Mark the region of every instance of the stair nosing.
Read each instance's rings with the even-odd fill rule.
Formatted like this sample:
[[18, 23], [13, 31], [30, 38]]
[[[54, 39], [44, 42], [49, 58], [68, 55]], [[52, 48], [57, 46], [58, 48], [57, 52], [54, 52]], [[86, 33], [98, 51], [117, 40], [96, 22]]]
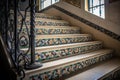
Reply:
[[48, 38], [46, 39], [50, 38], [54, 38], [52, 37], [57, 38], [62, 38], [60, 37], [67, 38], [71, 38], [78, 37], [91, 36], [91, 34], [63, 34], [65, 35], [61, 34], [56, 34], [48, 35], [50, 34], [45, 35], [44, 34], [40, 35], [36, 35], [36, 39], [43, 39]]

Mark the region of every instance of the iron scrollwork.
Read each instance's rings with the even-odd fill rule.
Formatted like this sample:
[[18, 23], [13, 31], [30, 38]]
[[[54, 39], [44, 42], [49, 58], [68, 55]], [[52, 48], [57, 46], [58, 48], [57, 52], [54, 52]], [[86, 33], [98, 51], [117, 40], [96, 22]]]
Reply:
[[[26, 67], [32, 69], [32, 68], [36, 68], [41, 66], [41, 63], [40, 65], [36, 65], [35, 62], [35, 48], [34, 44], [35, 40], [34, 37], [35, 39], [35, 0], [29, 0], [29, 4], [28, 5], [25, 9], [25, 11], [21, 11], [20, 6], [20, 2], [23, 2], [27, 0], [2, 0], [0, 4], [0, 10], [1, 8], [0, 17], [0, 33], [2, 34], [2, 38], [3, 38], [5, 45], [6, 43], [7, 49], [9, 54], [13, 60], [17, 73], [21, 76], [22, 76], [21, 78], [22, 80], [25, 76], [24, 70]], [[27, 14], [30, 14], [30, 20], [31, 26], [29, 27], [28, 28], [26, 18]], [[27, 51], [22, 51], [22, 48], [20, 47], [27, 45], [28, 45]], [[29, 54], [27, 53], [30, 53], [31, 51], [31, 57], [27, 55]], [[26, 33], [23, 32], [23, 29], [26, 29]], [[30, 10], [30, 12], [26, 12], [29, 10]], [[20, 19], [22, 20], [19, 20]], [[28, 67], [29, 66], [31, 67]]]

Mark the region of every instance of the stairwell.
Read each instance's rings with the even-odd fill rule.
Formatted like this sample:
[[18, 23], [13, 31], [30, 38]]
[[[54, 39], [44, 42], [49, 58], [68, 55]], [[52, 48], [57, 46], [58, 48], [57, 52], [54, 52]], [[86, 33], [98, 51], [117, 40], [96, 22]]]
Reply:
[[[36, 13], [36, 20], [35, 24], [36, 28], [35, 32], [36, 32], [35, 44], [36, 48], [35, 47], [36, 51], [35, 58], [36, 56], [36, 62], [42, 62], [43, 66], [37, 69], [29, 70], [25, 70], [25, 72], [26, 76], [24, 80], [71, 80], [120, 80], [120, 59], [115, 57], [113, 53], [114, 53], [114, 50], [109, 49], [105, 49], [103, 44], [102, 41], [94, 41], [91, 34], [87, 34], [81, 33], [81, 31], [80, 27], [74, 26], [73, 26], [68, 22], [64, 20], [63, 21], [60, 17], [48, 15], [49, 14], [40, 13]], [[25, 52], [28, 48], [29, 40], [28, 42], [27, 32], [25, 28], [23, 28], [20, 38], [21, 40], [21, 50]], [[26, 22], [28, 26], [30, 25], [29, 22], [29, 15], [27, 15], [27, 17]], [[18, 25], [22, 24], [19, 21]], [[24, 27], [26, 26], [24, 25], [23, 25]], [[30, 56], [30, 54], [27, 55]]]

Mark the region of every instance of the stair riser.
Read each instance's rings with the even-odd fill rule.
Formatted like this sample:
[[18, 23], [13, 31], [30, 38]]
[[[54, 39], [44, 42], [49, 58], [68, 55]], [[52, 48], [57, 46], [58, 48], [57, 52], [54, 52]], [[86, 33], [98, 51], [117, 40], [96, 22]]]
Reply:
[[[59, 17], [54, 16], [50, 16], [42, 14], [35, 14], [35, 18], [41, 18], [48, 19], [52, 19], [61, 20], [61, 18]], [[26, 18], [30, 18], [30, 15], [28, 14], [27, 13]], [[18, 18], [20, 19], [21, 17], [19, 14]]]
[[[45, 38], [41, 39], [36, 39], [35, 43], [36, 47], [46, 46], [57, 45], [66, 44], [75, 43], [84, 42], [91, 41], [92, 40], [91, 36], [85, 36], [77, 37], [67, 38], [68, 36], [65, 38], [53, 38], [43, 39]], [[20, 40], [21, 46], [23, 48], [28, 47], [29, 40], [28, 39], [26, 36], [21, 36], [20, 38], [21, 42]], [[27, 44], [22, 44], [22, 43], [26, 43]], [[25, 41], [25, 39], [26, 39], [26, 40]]]
[[[35, 18], [41, 18], [48, 19], [52, 19], [61, 20], [61, 18], [60, 17], [50, 16], [41, 15], [40, 17], [40, 15], [36, 15]], [[28, 14], [27, 17], [30, 17]]]
[[[40, 28], [36, 28], [35, 30], [35, 34], [38, 35], [42, 35], [55, 34], [79, 34], [80, 33], [80, 29], [72, 29], [74, 28], [70, 29], [69, 30], [70, 27], [67, 28], [69, 29], [59, 29], [61, 28], [56, 29], [52, 29]], [[23, 30], [22, 28], [22, 33], [26, 34], [27, 32], [25, 28]], [[19, 28], [18, 30], [20, 30]]]
[[107, 76], [103, 76], [105, 77], [97, 80], [120, 80], [120, 66], [119, 69], [116, 70], [110, 73], [109, 72]]
[[[35, 26], [70, 26], [70, 24], [65, 22], [56, 22], [44, 21], [36, 21], [35, 24]], [[30, 25], [30, 21], [26, 21], [26, 23], [29, 27]], [[21, 22], [18, 22], [18, 25], [21, 25]]]
[[76, 29], [78, 30], [72, 29], [36, 29], [36, 34], [40, 35], [43, 34], [79, 34], [80, 32], [80, 30]]
[[94, 64], [108, 59], [112, 57], [112, 53], [108, 53], [108, 54], [99, 55], [89, 58], [76, 62], [75, 62], [71, 64], [70, 63], [68, 64], [57, 67], [54, 67], [54, 69], [43, 71], [37, 71], [40, 73], [34, 73], [30, 75], [29, 79], [32, 80], [39, 80], [37, 79], [42, 80], [50, 80], [51, 79], [52, 80], [56, 78], [63, 77], [61, 76], [67, 75], [76, 71], [76, 70], [80, 70], [84, 68]]
[[[43, 52], [39, 51], [36, 51], [36, 55], [34, 56], [36, 56], [36, 60], [37, 62], [42, 61], [43, 62], [50, 61], [56, 59], [58, 59], [70, 56], [75, 55], [81, 54], [85, 54], [85, 53], [93, 51], [98, 50], [102, 48], [102, 44], [100, 42], [99, 44], [95, 44], [85, 45], [77, 47], [71, 48], [66, 48], [54, 50], [50, 51], [52, 50], [48, 51], [41, 51]], [[30, 56], [30, 55], [31, 54], [27, 55]]]
[[74, 43], [85, 42], [93, 40], [91, 38], [91, 36], [82, 36], [82, 37], [68, 38], [57, 38], [43, 39], [36, 39], [36, 47], [47, 46], [54, 45], [67, 44]]

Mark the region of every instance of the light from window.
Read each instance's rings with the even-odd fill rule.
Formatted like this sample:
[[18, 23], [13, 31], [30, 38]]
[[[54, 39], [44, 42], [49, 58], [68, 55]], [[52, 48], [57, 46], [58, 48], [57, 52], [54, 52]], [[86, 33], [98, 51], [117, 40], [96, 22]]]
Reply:
[[40, 3], [41, 9], [43, 9], [57, 2], [59, 2], [59, 0], [41, 0]]
[[87, 2], [88, 7], [87, 11], [89, 11], [91, 13], [101, 17], [101, 18], [105, 18], [105, 9], [104, 0], [89, 0], [87, 1], [88, 3]]

